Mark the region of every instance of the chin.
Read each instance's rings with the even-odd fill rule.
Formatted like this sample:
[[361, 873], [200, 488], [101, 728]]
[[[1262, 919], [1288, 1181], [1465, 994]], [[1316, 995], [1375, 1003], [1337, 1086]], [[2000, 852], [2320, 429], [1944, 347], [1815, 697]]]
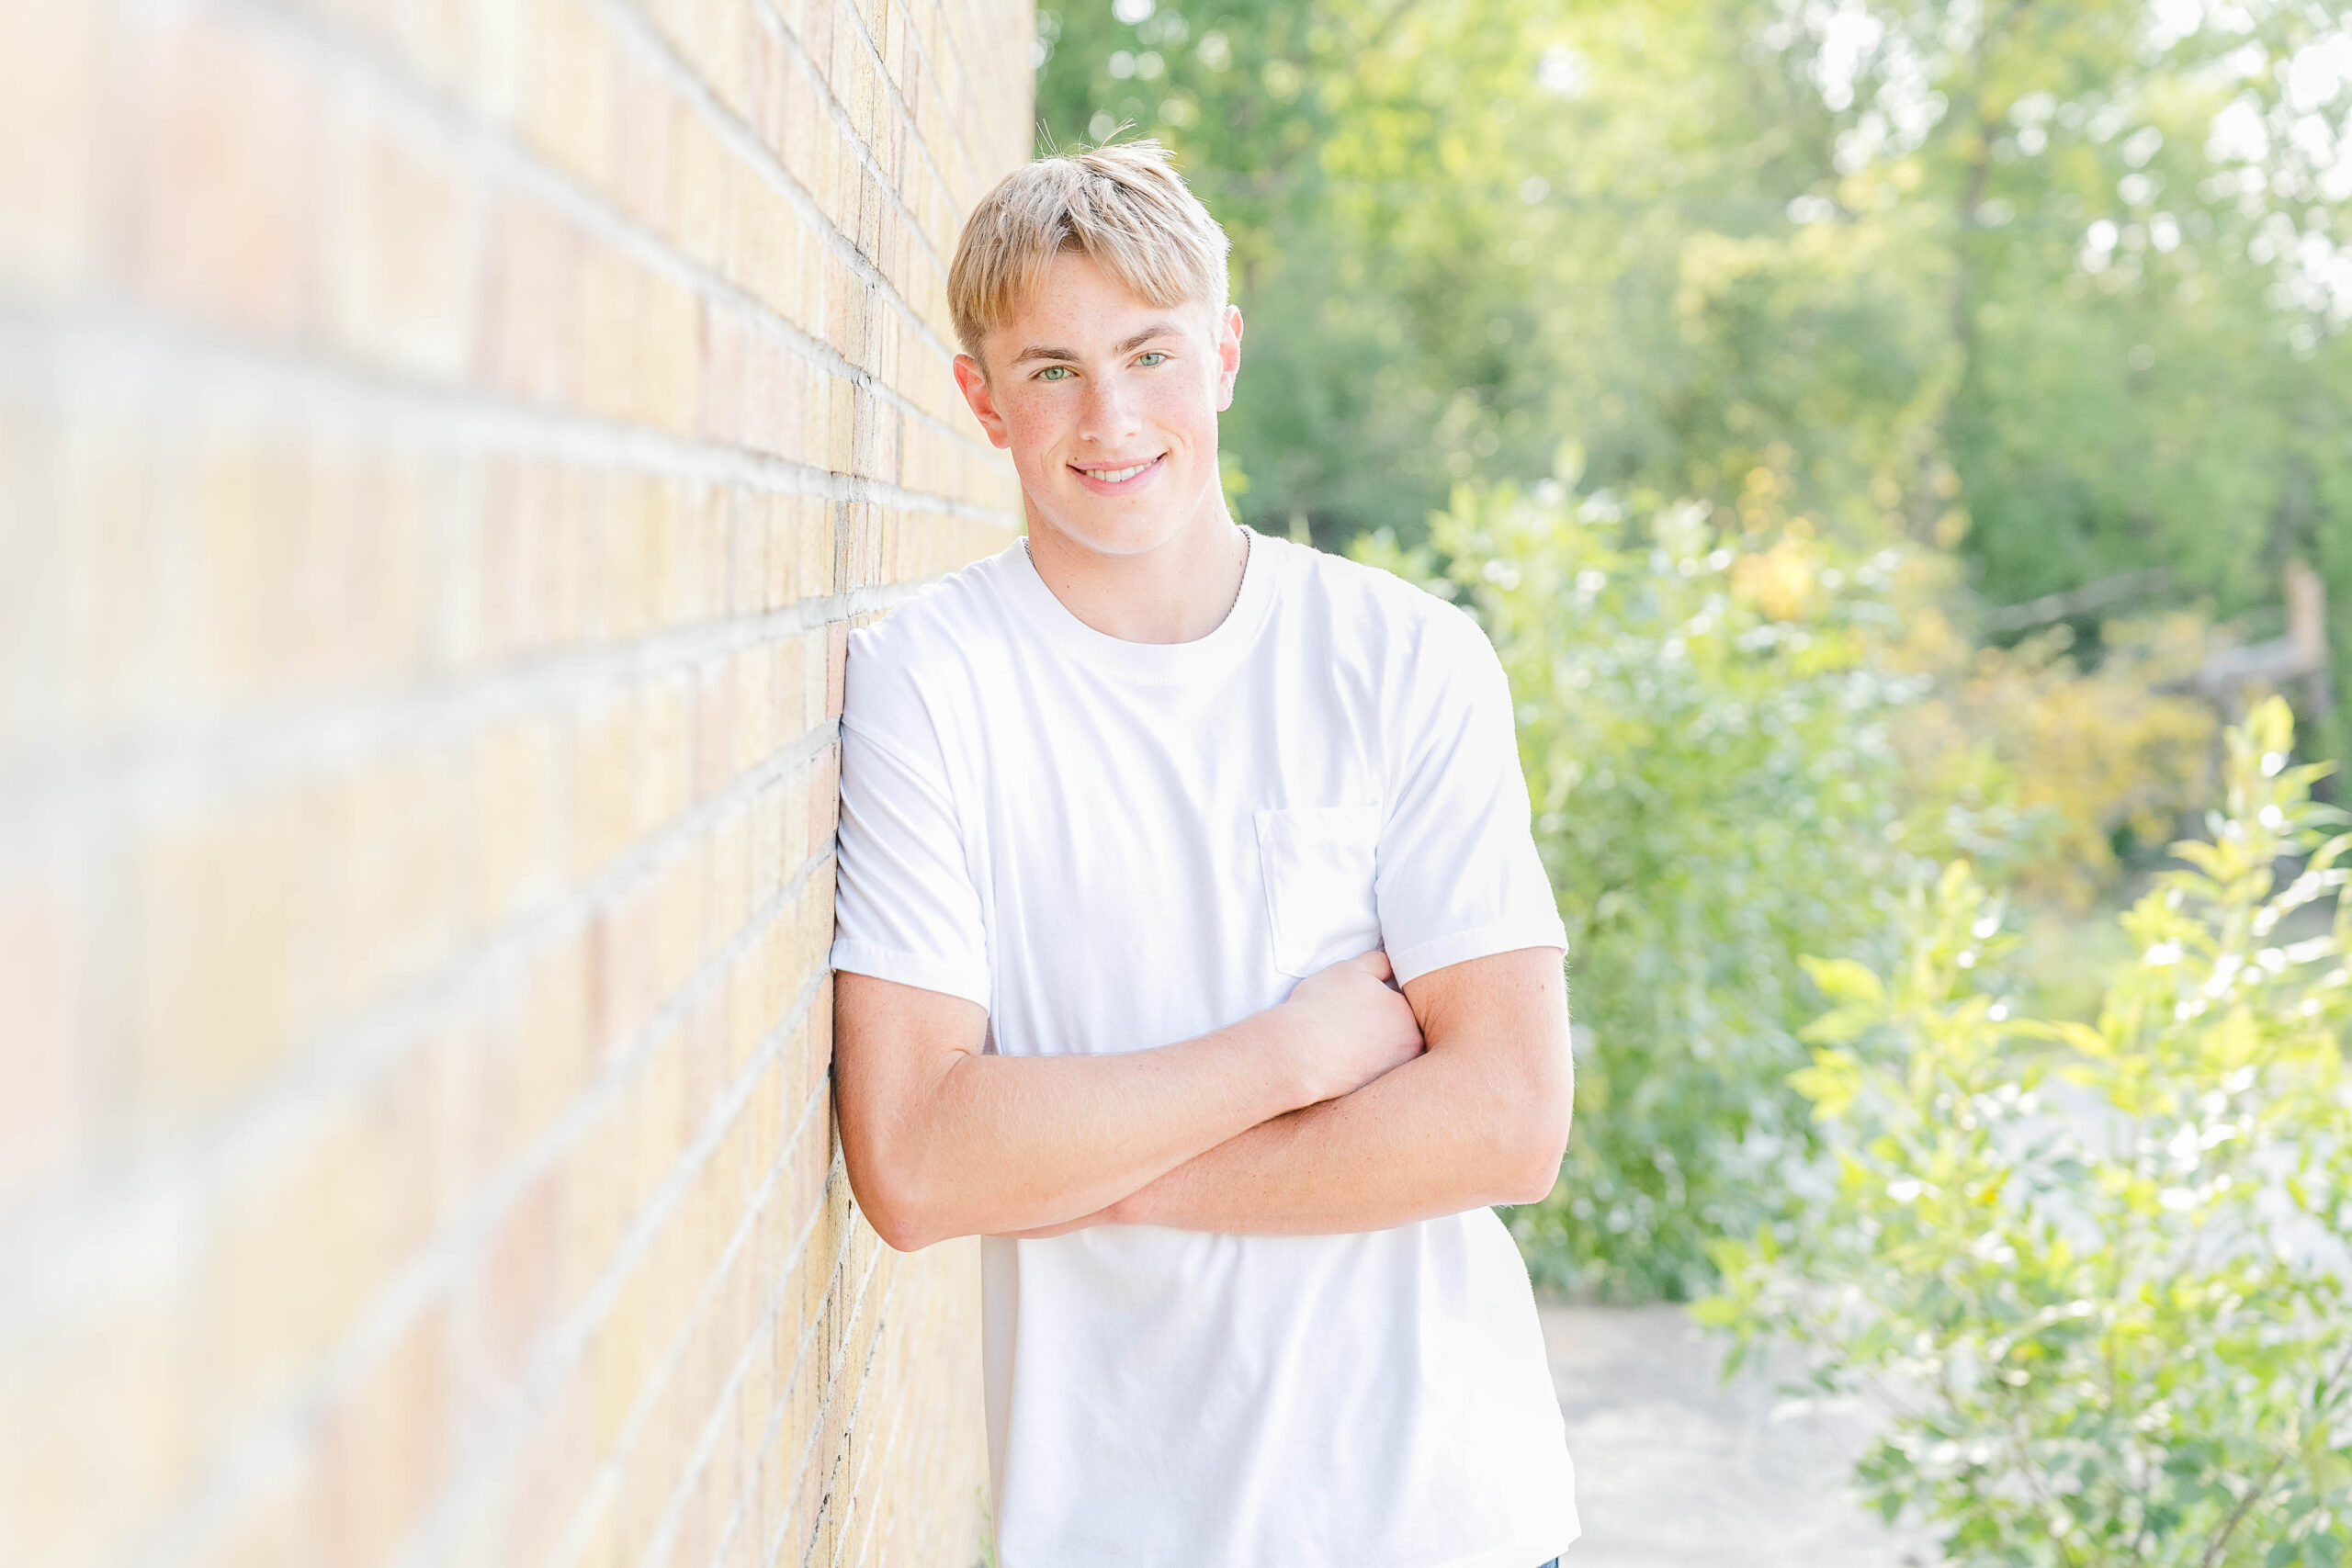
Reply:
[[1049, 525], [1102, 554], [1119, 556], [1143, 555], [1165, 545], [1181, 534], [1184, 525], [1180, 518], [1083, 520], [1064, 518], [1051, 519]]
[[1102, 553], [1115, 556], [1141, 555], [1160, 547], [1174, 540], [1199, 519], [1199, 505], [1170, 503], [1148, 509], [1103, 506], [1100, 498], [1081, 493], [1052, 510], [1039, 509], [1033, 513], [1033, 524], [1041, 513], [1044, 525]]

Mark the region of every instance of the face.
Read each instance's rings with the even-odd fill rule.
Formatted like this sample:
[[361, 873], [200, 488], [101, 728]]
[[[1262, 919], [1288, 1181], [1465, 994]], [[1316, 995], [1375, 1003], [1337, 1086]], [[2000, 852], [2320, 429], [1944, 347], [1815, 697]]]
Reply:
[[986, 371], [967, 355], [956, 360], [958, 384], [994, 444], [1012, 452], [1034, 527], [1047, 525], [1103, 554], [1139, 555], [1166, 545], [1192, 528], [1226, 519], [1217, 463], [1217, 413], [1231, 404], [1242, 323], [1238, 309], [1191, 303], [1159, 308], [1133, 294], [1080, 252], [1057, 254], [1035, 296], [981, 344]]

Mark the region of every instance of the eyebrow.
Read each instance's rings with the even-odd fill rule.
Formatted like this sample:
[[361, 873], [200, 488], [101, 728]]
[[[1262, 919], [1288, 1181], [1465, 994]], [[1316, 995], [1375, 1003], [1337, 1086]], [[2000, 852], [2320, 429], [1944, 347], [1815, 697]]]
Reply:
[[[1160, 336], [1180, 334], [1180, 330], [1176, 323], [1162, 321], [1150, 324], [1137, 333], [1116, 345], [1113, 352], [1115, 355], [1128, 353]], [[1024, 348], [1012, 362], [1015, 366], [1039, 360], [1078, 363], [1081, 357], [1076, 351], [1065, 348], [1034, 345]]]

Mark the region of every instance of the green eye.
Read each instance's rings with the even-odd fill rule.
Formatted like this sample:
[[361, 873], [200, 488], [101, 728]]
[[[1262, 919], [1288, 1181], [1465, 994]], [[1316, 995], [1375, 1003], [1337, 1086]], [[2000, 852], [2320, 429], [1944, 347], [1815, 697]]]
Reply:
[[1039, 372], [1037, 378], [1042, 379], [1057, 380], [1067, 378], [1072, 372], [1069, 366], [1047, 366]]
[[1152, 367], [1164, 361], [1169, 356], [1165, 351], [1148, 351], [1137, 358], [1136, 363], [1142, 367]]

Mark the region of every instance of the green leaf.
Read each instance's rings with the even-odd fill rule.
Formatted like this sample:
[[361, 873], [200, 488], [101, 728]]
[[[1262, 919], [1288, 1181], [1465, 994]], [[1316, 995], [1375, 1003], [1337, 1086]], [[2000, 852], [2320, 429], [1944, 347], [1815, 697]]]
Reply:
[[1887, 997], [1880, 977], [1866, 966], [1851, 959], [1826, 959], [1806, 955], [1799, 960], [1820, 990], [1837, 1003], [1860, 1002], [1883, 1006]]

